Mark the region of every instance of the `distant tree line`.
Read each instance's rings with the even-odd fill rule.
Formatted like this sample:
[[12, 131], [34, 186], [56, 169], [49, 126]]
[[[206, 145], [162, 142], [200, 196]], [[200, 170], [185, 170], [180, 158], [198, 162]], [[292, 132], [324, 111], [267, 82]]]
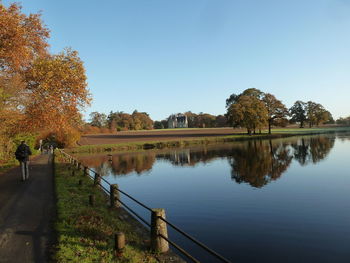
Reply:
[[153, 129], [153, 121], [146, 112], [139, 112], [136, 110], [131, 114], [125, 113], [121, 111], [114, 112], [112, 111], [107, 115], [103, 113], [95, 112], [90, 113], [90, 121], [85, 127], [85, 132], [110, 132], [132, 130], [148, 130]]
[[[226, 116], [222, 115], [217, 115], [217, 116], [206, 113], [201, 112], [197, 114], [190, 111], [184, 113], [187, 117], [188, 123], [188, 127], [191, 128], [207, 128], [224, 127], [228, 126]], [[168, 121], [169, 120], [165, 119], [161, 121], [155, 121], [154, 124], [154, 128], [157, 129], [164, 129], [168, 128]]]
[[[204, 128], [227, 127], [229, 126], [243, 128], [247, 129], [248, 134], [257, 133], [261, 133], [262, 129], [268, 128], [270, 134], [272, 127], [285, 127], [289, 124], [297, 124], [302, 128], [306, 126], [311, 127], [323, 124], [327, 124], [350, 125], [350, 116], [346, 118], [340, 118], [335, 122], [330, 112], [321, 104], [311, 101], [304, 102], [299, 100], [294, 103], [289, 109], [278, 99], [272, 94], [263, 92], [259, 89], [252, 88], [244, 90], [241, 94], [232, 94], [226, 101], [226, 115], [213, 115], [201, 112], [197, 114], [190, 111], [184, 113], [187, 118], [189, 128]], [[120, 111], [114, 112], [111, 111], [109, 115], [93, 111], [90, 115], [90, 121], [85, 127], [85, 132], [110, 132], [126, 130], [137, 130], [164, 129], [168, 129], [168, 119], [157, 121], [153, 121], [146, 112], [139, 112], [135, 110], [132, 114], [125, 113]]]
[[268, 127], [269, 133], [271, 133], [271, 126], [285, 126], [289, 123], [299, 123], [300, 127], [303, 128], [306, 122], [311, 127], [325, 123], [334, 123], [333, 117], [329, 111], [324, 108], [321, 104], [310, 101], [306, 102], [296, 101], [290, 109], [287, 109], [285, 105], [273, 95], [269, 93], [265, 93], [255, 88], [247, 89], [240, 94], [232, 94], [226, 101], [226, 107], [227, 111], [226, 116], [230, 124], [234, 127], [243, 127], [247, 129], [248, 134], [256, 133], [257, 131], [261, 132], [264, 127]]
[[340, 117], [340, 118], [336, 120], [336, 123], [337, 125], [350, 126], [350, 116], [344, 118], [342, 117]]

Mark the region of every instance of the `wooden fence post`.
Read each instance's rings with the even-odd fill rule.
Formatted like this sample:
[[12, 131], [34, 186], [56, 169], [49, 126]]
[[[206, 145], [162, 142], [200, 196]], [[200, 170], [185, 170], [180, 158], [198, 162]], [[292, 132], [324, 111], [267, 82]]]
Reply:
[[97, 173], [95, 173], [94, 180], [94, 186], [96, 186], [100, 185], [101, 181], [101, 178], [99, 174]]
[[125, 236], [123, 232], [119, 232], [115, 234], [115, 249], [116, 253], [122, 253], [124, 249], [125, 245]]
[[151, 220], [151, 249], [156, 252], [163, 253], [167, 252], [169, 249], [169, 243], [163, 238], [159, 235], [162, 235], [167, 238], [168, 238], [167, 227], [166, 223], [158, 217], [161, 217], [165, 219], [165, 210], [163, 209], [152, 209]]
[[110, 185], [110, 204], [111, 208], [119, 208], [121, 207], [121, 203], [119, 202], [120, 198], [120, 194], [118, 190], [118, 184], [114, 184]]
[[84, 167], [84, 176], [87, 176], [88, 174], [88, 172], [87, 167]]
[[95, 200], [95, 199], [94, 195], [89, 195], [89, 204], [90, 206], [94, 206]]

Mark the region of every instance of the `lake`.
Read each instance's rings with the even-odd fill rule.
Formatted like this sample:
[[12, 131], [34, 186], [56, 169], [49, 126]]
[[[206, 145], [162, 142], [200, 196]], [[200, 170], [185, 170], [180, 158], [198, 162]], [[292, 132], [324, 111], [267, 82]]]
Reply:
[[[150, 150], [141, 152], [113, 154], [111, 162], [107, 155], [77, 156], [82, 162], [100, 173], [111, 183], [117, 183], [121, 189], [152, 208], [165, 208], [168, 220], [224, 256], [234, 262], [350, 262], [350, 133], [307, 136], [270, 140], [258, 140], [176, 149]], [[204, 251], [187, 241], [169, 228], [169, 237], [182, 246], [203, 262], [218, 262]], [[124, 198], [122, 199], [145, 218], [150, 218], [149, 212]]]

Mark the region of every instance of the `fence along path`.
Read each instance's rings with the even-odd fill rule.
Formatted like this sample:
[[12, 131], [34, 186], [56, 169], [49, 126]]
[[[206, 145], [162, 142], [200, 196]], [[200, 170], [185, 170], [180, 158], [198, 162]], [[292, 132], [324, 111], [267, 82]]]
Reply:
[[[152, 209], [120, 189], [117, 184], [111, 184], [99, 174], [92, 169], [86, 166], [84, 166], [76, 159], [59, 148], [58, 151], [65, 157], [68, 162], [79, 170], [83, 168], [84, 176], [90, 177], [93, 181], [95, 186], [99, 186], [110, 198], [110, 205], [117, 208], [123, 206], [146, 226], [150, 228], [151, 236], [151, 249], [159, 253], [166, 253], [169, 249], [169, 244], [171, 245], [187, 258], [196, 263], [200, 262], [188, 252], [169, 238], [167, 232], [167, 227], [169, 226], [173, 229], [208, 253], [221, 262], [231, 263], [231, 261], [227, 259], [190, 235], [179, 228], [170, 222], [165, 217], [165, 209]], [[120, 193], [151, 213], [151, 224], [146, 220], [122, 201], [121, 202]], [[108, 189], [102, 185], [101, 180], [111, 188]], [[92, 177], [90, 173], [93, 173]], [[72, 173], [74, 173], [73, 169]]]

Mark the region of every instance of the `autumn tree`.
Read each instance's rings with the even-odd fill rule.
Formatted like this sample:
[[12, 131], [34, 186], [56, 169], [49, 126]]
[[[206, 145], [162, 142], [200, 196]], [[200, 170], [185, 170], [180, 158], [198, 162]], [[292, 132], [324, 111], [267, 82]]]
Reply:
[[289, 110], [291, 116], [291, 120], [295, 122], [299, 122], [300, 124], [300, 128], [303, 128], [304, 126], [305, 121], [307, 120], [306, 111], [307, 104], [304, 102], [300, 101], [296, 101], [292, 107]]
[[219, 127], [223, 127], [225, 126], [227, 121], [225, 116], [220, 115], [216, 116], [211, 114], [201, 112], [197, 114], [190, 111], [184, 113], [187, 117], [188, 123], [188, 127], [191, 128], [208, 128]]
[[101, 128], [101, 127], [105, 127], [107, 124], [107, 115], [103, 113], [95, 112], [91, 112], [89, 116], [90, 116], [90, 125]]
[[143, 130], [141, 129], [148, 130], [153, 129], [153, 121], [146, 112], [138, 112], [136, 109], [132, 114], [132, 115], [134, 126], [133, 128], [136, 130]]
[[226, 101], [226, 106], [227, 110], [226, 117], [229, 123], [233, 125], [233, 127], [243, 127], [247, 128], [248, 134], [250, 134], [257, 129], [262, 129], [264, 125], [266, 125], [268, 118], [268, 113], [264, 103], [262, 100], [264, 93], [260, 90], [253, 88], [244, 90], [240, 95], [232, 94]]
[[75, 126], [79, 121], [81, 117], [79, 111], [89, 104], [91, 99], [87, 86], [85, 71], [83, 64], [76, 51], [70, 49], [66, 49], [59, 54], [36, 59], [31, 67], [26, 73], [27, 86], [29, 101], [25, 106], [26, 124], [37, 130], [43, 130], [47, 129], [56, 130], [65, 130]]
[[288, 114], [288, 110], [284, 104], [273, 95], [269, 93], [265, 93], [262, 99], [265, 104], [268, 114], [268, 124], [269, 134], [271, 134], [271, 126], [279, 122], [283, 119], [287, 119], [286, 118]]
[[310, 128], [315, 125], [317, 125], [317, 126], [322, 123], [329, 122], [327, 121], [332, 121], [332, 116], [329, 111], [326, 110], [323, 105], [310, 101], [308, 101], [306, 107], [306, 111], [307, 121], [309, 122], [309, 126]]
[[231, 104], [227, 110], [227, 116], [230, 123], [235, 127], [243, 127], [247, 128], [248, 135], [257, 129], [261, 129], [266, 125], [268, 118], [267, 119], [268, 113], [264, 103], [260, 100], [254, 96], [240, 95], [237, 101]]
[[231, 94], [229, 98], [227, 99], [226, 100], [226, 108], [228, 108], [233, 104], [237, 102], [241, 96], [249, 96], [254, 97], [260, 100], [263, 97], [264, 93], [258, 89], [254, 88], [250, 88], [245, 90], [240, 94]]
[[316, 124], [317, 120], [317, 113], [320, 109], [321, 105], [318, 104], [314, 102], [310, 101], [309, 100], [306, 104], [306, 113], [307, 121], [309, 122], [309, 126], [310, 128], [314, 125]]
[[324, 111], [319, 112], [318, 118], [316, 124], [317, 125], [319, 125], [319, 123], [328, 124], [333, 124], [335, 123], [334, 119], [332, 115], [328, 110], [324, 110]]
[[23, 75], [23, 72], [28, 69], [36, 58], [46, 55], [48, 46], [47, 39], [49, 36], [49, 31], [42, 23], [40, 14], [34, 14], [26, 15], [21, 13], [21, 6], [15, 3], [7, 7], [3, 5], [0, 0], [0, 124], [0, 159], [4, 160], [8, 159], [14, 146], [13, 139], [16, 134], [20, 132], [18, 124], [23, 118], [23, 103], [27, 101], [26, 94], [26, 87]]
[[136, 130], [147, 129], [145, 130], [153, 129], [153, 121], [146, 112], [139, 112], [136, 110], [131, 114], [126, 113], [119, 111], [115, 112], [111, 111], [107, 118], [107, 122], [111, 130], [111, 126], [113, 122], [118, 131], [119, 130]]
[[15, 3], [10, 5], [7, 9], [0, 1], [0, 66], [1, 72], [12, 72], [12, 73], [21, 71], [30, 66], [35, 58], [46, 55], [48, 46], [47, 39], [49, 36], [49, 31], [42, 23], [40, 14], [34, 14], [26, 15], [21, 13], [21, 6]]

